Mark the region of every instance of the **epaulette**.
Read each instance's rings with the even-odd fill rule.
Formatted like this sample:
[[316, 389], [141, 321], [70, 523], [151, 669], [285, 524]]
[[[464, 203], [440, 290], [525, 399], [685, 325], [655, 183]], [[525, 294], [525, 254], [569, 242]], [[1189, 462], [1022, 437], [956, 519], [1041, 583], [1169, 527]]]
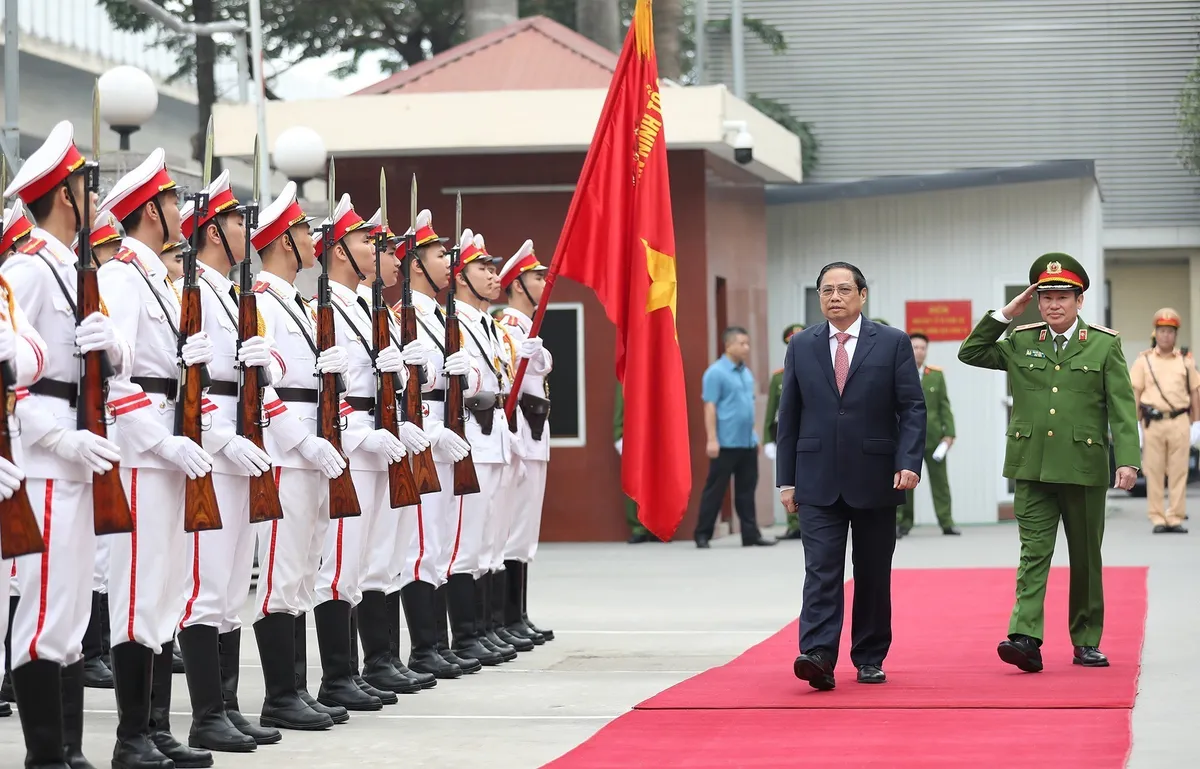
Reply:
[[252, 288], [252, 292], [258, 294], [264, 293], [269, 289], [269, 284], [265, 281], [259, 281], [254, 284]]
[[16, 252], [28, 255], [33, 255], [40, 251], [47, 243], [44, 239], [31, 237], [20, 245]]
[[331, 292], [331, 298], [336, 300], [342, 305], [347, 307], [351, 306], [354, 302], [346, 299], [337, 294]]
[[1044, 327], [1048, 325], [1045, 321], [1036, 322], [1022, 325], [1015, 328], [1014, 332]]
[[926, 365], [926, 370], [931, 371], [941, 372], [943, 370], [942, 367], [933, 365]]
[[1119, 335], [1119, 332], [1113, 329], [1098, 325], [1090, 324], [1089, 323], [1089, 327], [1093, 329], [1110, 335], [1115, 336]]
[[519, 326], [519, 322], [517, 318], [513, 315], [509, 314], [502, 314], [500, 319], [504, 324], [515, 327]]
[[136, 259], [136, 253], [131, 248], [123, 247], [111, 258], [114, 260], [119, 262], [128, 264], [133, 263]]

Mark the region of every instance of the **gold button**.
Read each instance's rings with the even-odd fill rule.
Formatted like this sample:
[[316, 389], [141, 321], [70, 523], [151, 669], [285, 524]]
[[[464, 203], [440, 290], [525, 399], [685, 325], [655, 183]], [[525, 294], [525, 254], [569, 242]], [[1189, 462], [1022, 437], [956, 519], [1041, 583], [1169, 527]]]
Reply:
[[1058, 388], [1056, 386], [1051, 388], [1053, 393], [1057, 393], [1058, 392]]
[[1048, 437], [1053, 437], [1054, 434], [1052, 430], [1047, 432]]
[[1049, 412], [1053, 416], [1056, 412], [1057, 411], [1053, 408], [1051, 408]]
[[1092, 445], [1092, 439], [1087, 439], [1086, 442], [1088, 445]]
[[1020, 432], [1018, 430], [1015, 434], [1015, 435], [1016, 438], [1020, 438], [1021, 436]]
[[1088, 371], [1088, 366], [1084, 365], [1083, 368], [1084, 371]]
[[1029, 368], [1032, 369], [1034, 368], [1034, 366], [1031, 362], [1031, 364], [1029, 364]]
[[1056, 365], [1055, 368], [1056, 371], [1060, 370], [1060, 366], [1058, 365]]

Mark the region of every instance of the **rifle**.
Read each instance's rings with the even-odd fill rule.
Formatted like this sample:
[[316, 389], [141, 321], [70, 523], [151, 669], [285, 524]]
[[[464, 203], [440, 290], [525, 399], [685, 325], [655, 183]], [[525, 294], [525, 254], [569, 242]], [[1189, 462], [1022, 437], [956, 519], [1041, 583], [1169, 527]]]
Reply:
[[[381, 232], [375, 236], [375, 274], [372, 286], [372, 357], [377, 358], [380, 352], [391, 343], [390, 310], [384, 299], [384, 284], [380, 273], [382, 253], [387, 249], [388, 227], [385, 170], [381, 168], [379, 187], [381, 219]], [[399, 421], [397, 401], [398, 384], [396, 374], [376, 371], [377, 386], [375, 416], [375, 428], [385, 430], [398, 437]], [[412, 469], [405, 459], [388, 464], [388, 473], [390, 504], [393, 509], [417, 505], [421, 501]]]
[[[335, 166], [332, 156], [329, 161], [327, 184], [329, 210], [329, 223], [321, 227], [323, 250], [321, 262], [322, 270], [317, 282], [317, 347], [321, 353], [337, 344], [328, 272], [333, 244], [335, 204]], [[345, 457], [341, 442], [340, 393], [346, 389], [339, 374], [319, 374], [318, 379], [318, 434], [333, 445]], [[361, 508], [353, 483], [347, 458], [347, 468], [337, 477], [329, 481], [329, 514], [331, 519], [361, 515]]]
[[[210, 116], [207, 132], [202, 188], [191, 196], [194, 203], [192, 232], [189, 247], [183, 256], [183, 283], [177, 349], [180, 365], [175, 413], [175, 434], [191, 439], [198, 445], [202, 445], [202, 409], [204, 389], [210, 384], [206, 366], [202, 364], [187, 366], [182, 362], [182, 351], [188, 337], [202, 332], [202, 317], [201, 298], [197, 273], [197, 256], [201, 231], [201, 221], [206, 216], [209, 203], [207, 188], [211, 182], [213, 124]], [[190, 532], [221, 529], [222, 525], [211, 473], [195, 478], [185, 477], [184, 530]]]
[[[412, 260], [417, 258], [416, 251], [417, 182], [415, 173], [412, 178], [410, 197], [410, 220], [412, 231], [405, 239], [405, 255], [402, 261], [402, 294], [400, 314], [401, 344], [406, 345], [418, 339], [415, 309], [412, 300], [411, 275]], [[404, 419], [423, 429], [422, 390], [421, 386], [425, 373], [423, 367], [409, 366], [407, 383], [403, 398]], [[432, 454], [432, 448], [428, 448], [422, 452], [412, 456], [412, 466], [419, 493], [423, 494], [439, 492], [441, 488]]]
[[[24, 478], [12, 497], [0, 503], [0, 555], [5, 559], [43, 552], [45, 545], [39, 525], [26, 492], [26, 483]], [[0, 456], [12, 463], [12, 436], [9, 430], [9, 416], [15, 404], [16, 373], [10, 361], [2, 361], [0, 365]], [[0, 156], [0, 184], [6, 189], [8, 181], [6, 161]]]
[[[451, 275], [446, 303], [445, 336], [445, 353], [447, 357], [459, 351], [461, 338], [455, 303], [455, 269], [459, 263], [461, 234], [461, 192], [456, 197], [455, 243], [450, 250]], [[465, 383], [464, 376], [448, 376], [444, 418], [446, 427], [465, 440], [464, 412], [465, 408], [463, 390]], [[480, 487], [472, 457], [469, 452], [463, 459], [455, 463], [453, 492], [456, 497], [480, 492]]]
[[[258, 221], [260, 189], [259, 168], [260, 148], [259, 139], [256, 135], [254, 146], [254, 167], [252, 190], [253, 201], [242, 206], [245, 223], [245, 252], [239, 270], [238, 327], [238, 348], [250, 338], [258, 335], [258, 317], [256, 297], [253, 291], [250, 254], [252, 253], [251, 234]], [[247, 439], [260, 449], [264, 449], [263, 432], [266, 422], [262, 417], [264, 373], [260, 367], [241, 366], [240, 374], [239, 401], [237, 417], [237, 434]], [[283, 513], [273, 472], [249, 477], [249, 521], [254, 523], [283, 519]]]
[[[91, 249], [91, 207], [87, 202], [99, 189], [100, 119], [98, 81], [93, 93], [92, 136], [93, 162], [86, 164], [83, 170], [85, 180], [82, 225], [79, 235], [79, 258], [76, 263], [77, 279], [76, 325], [92, 314], [102, 311], [97, 277], [98, 263]], [[89, 431], [107, 439], [107, 382], [115, 373], [106, 351], [96, 350], [81, 356], [77, 405], [77, 429]], [[96, 535], [133, 532], [134, 525], [128, 501], [120, 478], [119, 462], [113, 462], [113, 467], [106, 473], [92, 473], [93, 524]]]

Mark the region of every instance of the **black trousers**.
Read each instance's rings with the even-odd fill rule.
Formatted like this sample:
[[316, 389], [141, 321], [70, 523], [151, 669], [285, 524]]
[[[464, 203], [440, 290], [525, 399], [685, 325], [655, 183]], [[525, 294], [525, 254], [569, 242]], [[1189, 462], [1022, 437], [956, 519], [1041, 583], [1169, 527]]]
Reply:
[[891, 569], [895, 543], [895, 507], [868, 509], [852, 508], [840, 498], [830, 507], [800, 505], [799, 512], [806, 567], [800, 623], [800, 651], [805, 654], [819, 648], [837, 658], [844, 617], [845, 558], [848, 536], [852, 545], [853, 593], [851, 639], [851, 658], [855, 665], [881, 665], [891, 645]]
[[756, 521], [755, 490], [758, 478], [758, 460], [756, 448], [721, 448], [718, 457], [710, 460], [710, 467], [701, 497], [697, 524], [694, 535], [694, 539], [711, 538], [732, 475], [734, 482], [734, 506], [741, 523], [741, 532], [743, 543], [755, 543], [762, 537]]

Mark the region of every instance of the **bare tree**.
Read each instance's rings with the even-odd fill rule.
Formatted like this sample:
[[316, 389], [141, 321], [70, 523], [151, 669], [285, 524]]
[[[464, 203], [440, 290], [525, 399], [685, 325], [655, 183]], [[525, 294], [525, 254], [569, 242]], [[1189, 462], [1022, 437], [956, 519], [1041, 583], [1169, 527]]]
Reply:
[[464, 11], [466, 38], [471, 39], [476, 38], [514, 22], [518, 19], [518, 0], [464, 0], [463, 7]]
[[621, 45], [621, 22], [619, 0], [576, 0], [576, 30], [595, 42], [612, 51], [617, 52]]

